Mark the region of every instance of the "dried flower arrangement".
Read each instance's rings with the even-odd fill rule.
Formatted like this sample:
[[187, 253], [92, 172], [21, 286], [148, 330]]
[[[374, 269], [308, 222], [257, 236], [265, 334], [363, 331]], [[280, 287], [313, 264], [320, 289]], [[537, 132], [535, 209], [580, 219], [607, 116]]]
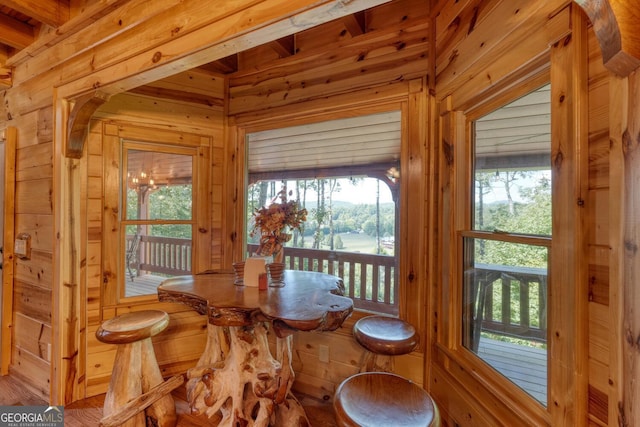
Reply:
[[[283, 189], [273, 198], [268, 206], [257, 209], [253, 212], [254, 224], [250, 236], [252, 237], [256, 234], [260, 236], [260, 246], [257, 252], [258, 255], [267, 256], [281, 253], [284, 244], [292, 238], [290, 231], [299, 230], [303, 222], [306, 221], [307, 211], [305, 208], [300, 208], [298, 200], [287, 200], [287, 192]], [[290, 190], [288, 196], [293, 195]], [[276, 201], [280, 198], [280, 202]]]

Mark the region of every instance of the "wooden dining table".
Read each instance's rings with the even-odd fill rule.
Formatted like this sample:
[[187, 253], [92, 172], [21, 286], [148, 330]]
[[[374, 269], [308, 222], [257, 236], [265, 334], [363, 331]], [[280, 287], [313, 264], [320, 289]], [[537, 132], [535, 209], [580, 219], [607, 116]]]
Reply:
[[[192, 413], [221, 418], [219, 426], [310, 426], [304, 410], [291, 391], [295, 376], [291, 363], [292, 335], [299, 331], [331, 331], [340, 327], [353, 310], [353, 300], [344, 296], [343, 280], [336, 276], [317, 272], [285, 270], [283, 287], [269, 287], [265, 290], [234, 284], [234, 274], [230, 271], [214, 271], [207, 274], [173, 277], [162, 282], [158, 288], [159, 301], [181, 303], [208, 317], [207, 340], [205, 349], [196, 366], [187, 372], [187, 396]], [[277, 345], [275, 355], [270, 352], [268, 334], [273, 331]]]

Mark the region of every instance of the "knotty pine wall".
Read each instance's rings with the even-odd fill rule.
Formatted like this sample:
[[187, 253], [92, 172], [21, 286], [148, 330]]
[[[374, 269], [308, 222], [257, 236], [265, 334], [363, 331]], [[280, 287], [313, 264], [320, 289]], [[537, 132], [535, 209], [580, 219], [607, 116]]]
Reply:
[[610, 248], [609, 209], [606, 209], [610, 195], [609, 188], [609, 154], [610, 142], [609, 131], [610, 73], [604, 68], [601, 53], [594, 32], [589, 31], [589, 109], [588, 118], [589, 148], [589, 163], [588, 186], [589, 192], [588, 233], [587, 237], [588, 255], [589, 342], [588, 346], [589, 358], [588, 410], [590, 422], [593, 426], [604, 426], [617, 424], [617, 395], [614, 391], [612, 378], [616, 378], [616, 365], [612, 363], [616, 356], [615, 350], [619, 344], [615, 342], [616, 332], [615, 313], [611, 311], [610, 293], [617, 294], [618, 284], [609, 283], [609, 256]]
[[[401, 200], [401, 221], [413, 231], [404, 237], [401, 257], [403, 294], [400, 302], [402, 315], [422, 330], [420, 350], [397, 361], [397, 371], [430, 389], [451, 423], [453, 418], [461, 425], [511, 425], [519, 420], [517, 412], [491, 397], [491, 388], [472, 379], [473, 374], [448, 363], [444, 354], [435, 351], [435, 307], [432, 296], [442, 292], [439, 270], [446, 260], [431, 247], [438, 238], [436, 219], [443, 207], [438, 205], [432, 182], [439, 172], [433, 161], [436, 121], [433, 97], [440, 101], [455, 90], [466, 103], [483, 96], [486, 88], [504, 76], [515, 51], [530, 55], [532, 47], [558, 39], [568, 32], [569, 19], [560, 12], [569, 1], [460, 0], [424, 1], [396, 1], [367, 16], [370, 32], [353, 37], [335, 22], [322, 30], [309, 29], [299, 36], [301, 55], [283, 61], [259, 46], [240, 55], [239, 62], [254, 69], [228, 76], [228, 87], [214, 89], [216, 102], [157, 100], [152, 92], [116, 95], [95, 114], [80, 165], [87, 202], [83, 212], [86, 266], [81, 284], [79, 372], [75, 372], [73, 400], [104, 391], [114, 350], [95, 341], [94, 333], [100, 320], [122, 312], [152, 307], [168, 309], [172, 318], [165, 345], [155, 347], [165, 375], [187, 369], [204, 343], [204, 320], [183, 308], [142, 301], [126, 305], [103, 304], [102, 273], [102, 205], [98, 197], [104, 184], [101, 143], [111, 127], [123, 124], [163, 129], [176, 124], [179, 131], [208, 135], [219, 151], [212, 150], [212, 193], [237, 193], [242, 186], [241, 171], [223, 168], [240, 152], [242, 132], [258, 128], [367, 112], [392, 106], [403, 108], [408, 145], [403, 147], [403, 179], [412, 184], [410, 196]], [[49, 397], [51, 333], [64, 322], [52, 323], [52, 281], [55, 241], [53, 207], [60, 190], [53, 185], [53, 158], [59, 155], [53, 142], [54, 86], [62, 81], [101, 79], [103, 69], [126, 75], [124, 63], [138, 52], [144, 36], [134, 41], [122, 33], [101, 44], [94, 34], [111, 34], [103, 22], [102, 32], [73, 34], [69, 42], [42, 48], [44, 53], [17, 62], [13, 87], [1, 94], [0, 127], [13, 126], [18, 129], [16, 172], [16, 231], [32, 234], [32, 259], [16, 261], [11, 372], [44, 397]], [[588, 417], [591, 426], [615, 425], [618, 400], [615, 381], [619, 373], [615, 361], [617, 307], [611, 303], [621, 284], [609, 283], [608, 228], [609, 172], [609, 73], [604, 70], [595, 37], [589, 29], [588, 108], [589, 141], [587, 238], [588, 314]], [[296, 388], [317, 396], [328, 396], [341, 379], [355, 372], [361, 353], [349, 333], [357, 314], [336, 332], [299, 334], [295, 337], [294, 367], [297, 373]], [[221, 266], [224, 250], [233, 246], [220, 226], [234, 210], [222, 201], [212, 205], [211, 268]], [[114, 11], [127, 19], [154, 20], [171, 29], [174, 19], [148, 14], [148, 6], [166, 10], [180, 2], [151, 6], [149, 2], [131, 1], [141, 7]], [[84, 36], [95, 43], [94, 51], [67, 58], [62, 45], [81, 44]], [[331, 367], [317, 360], [317, 345], [330, 346]], [[190, 104], [200, 105], [196, 120], [179, 112]], [[192, 342], [183, 355], [173, 339]], [[471, 34], [475, 34], [478, 44], [460, 44]], [[178, 11], [181, 17], [190, 14], [184, 2]], [[539, 25], [539, 16], [555, 18]], [[495, 16], [491, 26], [484, 17]], [[196, 50], [199, 46], [191, 44], [183, 48]], [[175, 88], [175, 81], [161, 84]], [[515, 19], [509, 15], [520, 8]], [[209, 23], [201, 14], [202, 25]]]
[[53, 144], [52, 107], [45, 107], [23, 112], [12, 121], [12, 126], [18, 127], [18, 139], [16, 150], [15, 227], [18, 233], [27, 233], [31, 235], [31, 259], [15, 259], [13, 291], [13, 322], [12, 329], [13, 337], [11, 373], [23, 380], [27, 386], [44, 398], [49, 397], [52, 326], [52, 316], [51, 303], [52, 297], [53, 223], [52, 208], [53, 210], [52, 156]]

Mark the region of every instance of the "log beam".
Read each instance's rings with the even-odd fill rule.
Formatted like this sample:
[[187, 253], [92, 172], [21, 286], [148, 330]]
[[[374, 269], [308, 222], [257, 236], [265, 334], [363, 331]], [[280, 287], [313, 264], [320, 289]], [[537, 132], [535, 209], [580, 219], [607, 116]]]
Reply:
[[2, 3], [5, 6], [18, 11], [39, 21], [56, 28], [65, 23], [70, 17], [70, 9], [68, 1], [56, 0], [3, 0]]
[[18, 49], [23, 49], [35, 41], [34, 31], [32, 27], [22, 22], [4, 15], [0, 15], [0, 42], [2, 43]]
[[[227, 16], [221, 12], [207, 16], [207, 22], [203, 19], [200, 27], [182, 31], [170, 40], [158, 39], [158, 44], [163, 42], [161, 50], [155, 45], [145, 50], [140, 44], [127, 50], [127, 59], [112, 55], [105, 56], [106, 61], [96, 60], [104, 49], [110, 49], [107, 45], [115, 45], [120, 37], [115, 37], [89, 51], [84, 52], [73, 59], [75, 75], [69, 75], [67, 84], [60, 86], [58, 94], [61, 98], [73, 98], [94, 90], [99, 87], [102, 91], [114, 94], [127, 91], [135, 87], [174, 75], [177, 71], [194, 68], [248, 49], [255, 46], [278, 40], [312, 27], [390, 1], [386, 0], [354, 0], [347, 2], [327, 0], [316, 2], [309, 0], [280, 0], [271, 2], [263, 9], [256, 6], [241, 8], [242, 4], [251, 2], [244, 0], [226, 7]], [[210, 7], [204, 0], [200, 0], [188, 5], [182, 3], [174, 8], [177, 16], [171, 16], [171, 22], [184, 16], [192, 21], [192, 14], [196, 7]], [[154, 38], [160, 27], [169, 23], [158, 20], [158, 25], [150, 26], [138, 34], [140, 39]], [[86, 65], [82, 70], [82, 63], [90, 64], [92, 71], [89, 79], [80, 75], [87, 71]]]
[[12, 68], [6, 65], [8, 57], [8, 53], [6, 48], [0, 46], [0, 90], [11, 88], [13, 84], [12, 77], [13, 72]]
[[636, 30], [640, 19], [640, 11], [635, 3], [624, 0], [574, 0], [588, 16], [591, 21], [600, 46], [605, 67], [615, 74], [623, 77], [628, 75], [640, 66], [640, 33]]

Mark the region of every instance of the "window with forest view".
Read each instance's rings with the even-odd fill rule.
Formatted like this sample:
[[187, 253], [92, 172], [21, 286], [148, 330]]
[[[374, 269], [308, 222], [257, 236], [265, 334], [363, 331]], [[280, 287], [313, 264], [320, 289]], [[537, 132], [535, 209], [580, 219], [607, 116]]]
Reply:
[[259, 236], [250, 237], [250, 231], [253, 227], [253, 211], [267, 205], [284, 189], [308, 211], [307, 220], [285, 245], [285, 261], [287, 268], [312, 271], [322, 271], [342, 277], [348, 293], [362, 309], [395, 313], [397, 301], [395, 252], [396, 208], [388, 185], [375, 178], [349, 178], [308, 179], [263, 181], [250, 185], [248, 190], [247, 219], [248, 256], [256, 251], [259, 243]]
[[193, 211], [193, 185], [194, 151], [188, 148], [167, 147], [150, 144], [131, 142], [123, 142], [123, 158], [125, 174], [122, 180], [123, 206], [122, 235], [124, 283], [124, 296], [155, 294], [157, 286], [164, 278], [178, 275], [189, 274], [192, 270], [192, 240], [194, 224]]
[[341, 118], [246, 133], [248, 179], [246, 215], [247, 256], [255, 253], [258, 246], [258, 236], [251, 240], [252, 218], [255, 209], [268, 205], [283, 189], [308, 210], [307, 220], [286, 244], [284, 252], [286, 268], [323, 272], [340, 276], [344, 282], [347, 296], [353, 299], [355, 309], [397, 315], [399, 298], [396, 238], [398, 234], [398, 206], [400, 179], [401, 113], [398, 109], [366, 115]]
[[547, 402], [547, 347], [548, 265], [552, 231], [551, 178], [550, 89], [547, 85], [474, 121], [474, 166], [471, 228], [462, 231], [464, 256], [463, 274], [463, 345], [545, 406]]

